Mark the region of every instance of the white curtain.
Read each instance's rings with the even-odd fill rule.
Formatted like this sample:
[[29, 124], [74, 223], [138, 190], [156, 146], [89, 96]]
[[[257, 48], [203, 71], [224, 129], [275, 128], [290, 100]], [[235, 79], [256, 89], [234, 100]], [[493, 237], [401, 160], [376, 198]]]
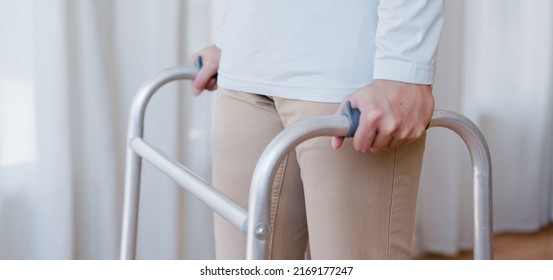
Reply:
[[[114, 259], [118, 257], [122, 202], [126, 123], [131, 99], [144, 81], [161, 69], [186, 63], [190, 53], [216, 40], [224, 0], [0, 0], [0, 259]], [[438, 108], [458, 111], [468, 116], [482, 129], [491, 149], [494, 175], [494, 219], [496, 232], [537, 230], [552, 220], [553, 158], [552, 142], [553, 121], [553, 2], [546, 0], [523, 1], [519, 0], [448, 0], [446, 26], [440, 48], [435, 89]], [[419, 202], [415, 252], [454, 253], [471, 245], [471, 177], [470, 162], [463, 143], [453, 133], [433, 128], [429, 134]], [[138, 257], [144, 259], [213, 259], [213, 241], [210, 211], [146, 163], [144, 169], [139, 230]], [[205, 178], [210, 176], [210, 148], [211, 96], [191, 98], [187, 82], [169, 84], [153, 99], [147, 112], [146, 139]]]
[[[220, 9], [209, 1], [149, 0], [0, 0], [0, 259], [113, 259], [118, 257], [122, 202], [126, 123], [132, 97], [146, 80], [161, 69], [184, 64], [192, 51], [213, 41], [211, 11]], [[147, 259], [212, 258], [211, 213], [146, 163], [143, 176], [138, 257]], [[185, 163], [203, 177], [209, 178], [210, 95], [192, 99], [186, 83], [174, 83], [163, 88], [152, 100], [147, 113], [146, 138], [169, 155]]]

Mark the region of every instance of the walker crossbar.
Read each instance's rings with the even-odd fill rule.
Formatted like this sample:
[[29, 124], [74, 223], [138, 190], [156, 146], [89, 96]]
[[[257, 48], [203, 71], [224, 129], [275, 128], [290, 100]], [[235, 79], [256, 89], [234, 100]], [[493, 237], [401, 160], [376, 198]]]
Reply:
[[[175, 67], [161, 72], [148, 82], [144, 84], [133, 101], [129, 120], [124, 209], [120, 256], [121, 259], [136, 259], [136, 245], [141, 166], [141, 158], [146, 159], [156, 167], [198, 198], [213, 210], [247, 235], [247, 259], [264, 259], [267, 254], [267, 238], [271, 230], [269, 226], [270, 188], [280, 161], [298, 144], [310, 138], [322, 136], [346, 136], [355, 130], [358, 114], [323, 116], [304, 120], [286, 128], [271, 141], [259, 159], [252, 178], [249, 201], [249, 211], [247, 211], [179, 163], [169, 158], [143, 140], [144, 115], [147, 104], [154, 93], [166, 83], [176, 80], [193, 78], [197, 71], [195, 67]], [[467, 118], [457, 113], [436, 110], [429, 127], [444, 127], [456, 132], [466, 144], [471, 157], [473, 169], [474, 229], [474, 259], [492, 259], [492, 214], [491, 163], [489, 151], [485, 140], [477, 127]]]
[[246, 233], [246, 227], [247, 211], [235, 202], [215, 189], [201, 178], [175, 160], [170, 159], [159, 150], [147, 143], [142, 139], [138, 138], [134, 138], [130, 143], [131, 148], [141, 157], [147, 160], [153, 165], [172, 179], [183, 188], [192, 193], [200, 200], [214, 211], [232, 224]]

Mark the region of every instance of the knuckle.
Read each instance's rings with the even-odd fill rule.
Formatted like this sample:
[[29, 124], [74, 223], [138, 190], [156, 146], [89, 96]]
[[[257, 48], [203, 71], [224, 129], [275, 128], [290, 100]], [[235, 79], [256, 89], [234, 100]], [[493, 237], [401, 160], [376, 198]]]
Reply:
[[376, 122], [382, 118], [383, 114], [384, 113], [380, 110], [376, 109], [372, 110], [370, 110], [370, 112], [365, 114], [365, 116], [364, 118], [367, 122], [372, 123]]
[[409, 140], [411, 138], [411, 134], [408, 130], [404, 130], [397, 134], [396, 140], [399, 142], [403, 142]]
[[385, 129], [384, 130], [385, 133], [389, 134], [393, 134], [398, 131], [400, 131], [400, 129], [402, 126], [402, 120], [398, 118], [392, 118], [388, 123]]
[[425, 131], [425, 128], [423, 127], [417, 127], [417, 128], [413, 130], [412, 135], [413, 140], [415, 140], [420, 138], [424, 135]]

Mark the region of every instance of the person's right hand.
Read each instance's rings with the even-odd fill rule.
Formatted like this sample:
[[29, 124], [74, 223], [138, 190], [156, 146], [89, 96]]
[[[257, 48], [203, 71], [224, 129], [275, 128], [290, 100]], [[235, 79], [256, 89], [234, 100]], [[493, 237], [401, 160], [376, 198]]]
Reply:
[[217, 47], [215, 45], [211, 45], [197, 52], [190, 57], [189, 63], [192, 64], [196, 60], [198, 56], [201, 56], [203, 65], [195, 77], [192, 81], [193, 89], [193, 94], [197, 96], [204, 90], [208, 90], [212, 91], [217, 89], [217, 80], [215, 75], [218, 71], [220, 58], [221, 54], [221, 50]]

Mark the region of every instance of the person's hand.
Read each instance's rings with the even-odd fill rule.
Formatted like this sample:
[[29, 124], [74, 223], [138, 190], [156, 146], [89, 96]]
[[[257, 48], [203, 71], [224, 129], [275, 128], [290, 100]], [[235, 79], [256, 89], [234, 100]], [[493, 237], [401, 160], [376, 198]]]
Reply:
[[214, 45], [205, 48], [192, 55], [188, 63], [193, 64], [197, 57], [201, 56], [203, 65], [200, 70], [192, 81], [193, 89], [193, 94], [197, 96], [204, 90], [209, 90], [211, 91], [217, 89], [217, 80], [215, 75], [218, 71], [221, 53], [220, 49]]
[[[395, 148], [401, 145], [413, 142], [423, 135], [431, 119], [434, 109], [434, 100], [431, 86], [406, 83], [388, 80], [374, 80], [371, 84], [346, 97], [336, 114], [340, 114], [343, 106], [349, 100], [353, 107], [361, 111], [359, 126], [353, 138], [353, 145], [356, 150], [361, 153], [368, 151], [376, 153]], [[332, 147], [337, 150], [343, 145], [344, 137], [332, 137]]]

